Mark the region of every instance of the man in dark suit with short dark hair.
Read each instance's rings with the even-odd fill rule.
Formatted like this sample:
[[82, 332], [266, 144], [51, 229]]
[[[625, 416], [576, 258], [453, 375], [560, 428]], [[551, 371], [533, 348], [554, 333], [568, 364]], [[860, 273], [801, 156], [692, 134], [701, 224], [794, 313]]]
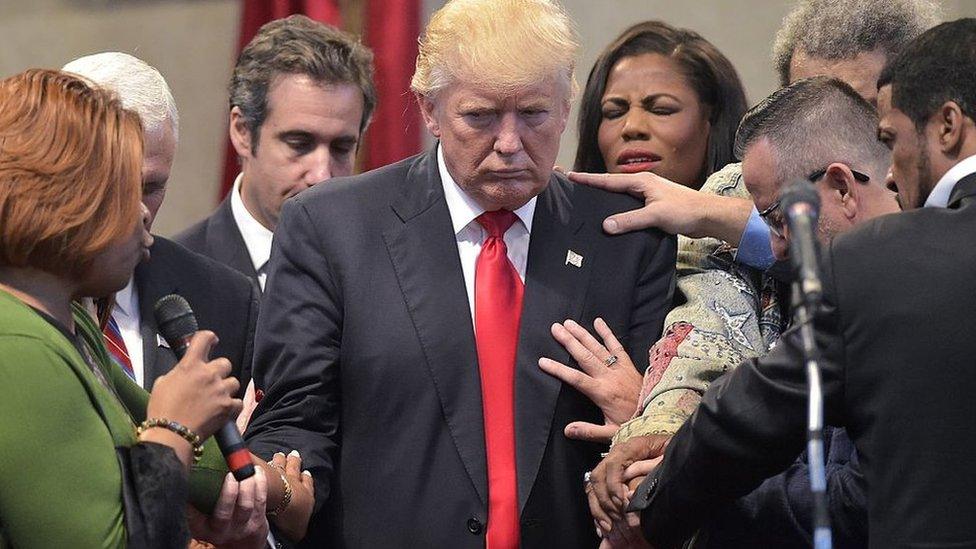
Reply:
[[[599, 545], [586, 505], [583, 477], [607, 447], [566, 438], [563, 430], [571, 420], [602, 421], [603, 413], [583, 395], [538, 369], [543, 355], [571, 364], [567, 353], [551, 335], [552, 324], [569, 319], [588, 325], [601, 315], [644, 369], [647, 345], [658, 337], [670, 303], [674, 276], [675, 237], [653, 230], [608, 237], [600, 226], [606, 215], [635, 207], [635, 199], [573, 185], [552, 169], [569, 112], [576, 47], [569, 19], [555, 4], [530, 0], [500, 4], [487, 0], [450, 2], [437, 13], [424, 39], [413, 84], [428, 128], [439, 141], [431, 151], [372, 172], [309, 189], [285, 203], [277, 232], [256, 344], [255, 381], [265, 392], [246, 435], [253, 451], [264, 456], [282, 447], [297, 448], [316, 481], [316, 503], [324, 508], [313, 523], [309, 546], [498, 548], [531, 547], [585, 548]], [[609, 356], [598, 357], [610, 368], [634, 368]], [[489, 52], [504, 43], [513, 51]]]
[[229, 136], [242, 166], [231, 191], [212, 215], [177, 235], [175, 240], [192, 250], [212, 258], [248, 276], [264, 289], [273, 236], [284, 200], [331, 177], [352, 175], [359, 143], [376, 105], [376, 93], [373, 81], [372, 52], [351, 35], [300, 14], [265, 24], [242, 52], [235, 67], [230, 86]]
[[[824, 252], [825, 309], [817, 316], [817, 335], [822, 358], [825, 422], [845, 426], [856, 446], [867, 485], [869, 545], [874, 548], [921, 547], [976, 547], [976, 474], [971, 464], [976, 440], [976, 368], [976, 293], [972, 286], [976, 255], [970, 238], [976, 233], [976, 79], [976, 19], [965, 19], [940, 25], [924, 33], [886, 66], [879, 83], [879, 139], [893, 151], [888, 181], [906, 212], [879, 217], [837, 238]], [[717, 508], [788, 465], [803, 448], [806, 423], [807, 390], [798, 332], [790, 331], [768, 357], [743, 364], [711, 386], [698, 409], [671, 440], [662, 465], [639, 487], [632, 504], [640, 509], [643, 531], [655, 547], [675, 547]]]

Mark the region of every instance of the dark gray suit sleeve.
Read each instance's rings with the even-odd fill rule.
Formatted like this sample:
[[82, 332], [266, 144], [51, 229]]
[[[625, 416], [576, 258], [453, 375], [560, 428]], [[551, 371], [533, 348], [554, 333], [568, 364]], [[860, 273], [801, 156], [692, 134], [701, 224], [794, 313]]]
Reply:
[[[786, 469], [803, 449], [806, 436], [807, 386], [798, 330], [785, 332], [776, 348], [764, 358], [747, 362], [721, 378], [709, 388], [697, 410], [672, 439], [661, 467], [644, 482], [634, 499], [633, 506], [642, 509], [641, 520], [645, 534], [655, 547], [677, 547], [718, 508], [753, 490], [766, 478]], [[838, 315], [829, 302], [817, 317], [815, 325], [822, 366], [825, 420], [829, 424], [841, 424], [843, 412], [843, 340], [838, 334]]]
[[[805, 451], [785, 472], [765, 480], [760, 487], [743, 497], [708, 521], [708, 541], [706, 548], [754, 547], [804, 547], [812, 545], [813, 515], [813, 499], [810, 487], [808, 456]], [[863, 476], [860, 471], [856, 452], [844, 429], [828, 427], [824, 431], [825, 444], [828, 505], [834, 546], [840, 549], [867, 547], [867, 515]]]
[[250, 450], [268, 460], [274, 452], [298, 450], [303, 458], [303, 468], [311, 472], [315, 481], [316, 510], [328, 498], [338, 440], [339, 418], [339, 366], [342, 314], [341, 296], [312, 218], [298, 199], [285, 203], [274, 238], [267, 288], [261, 304], [255, 348], [253, 375], [257, 387], [265, 393], [246, 432]]

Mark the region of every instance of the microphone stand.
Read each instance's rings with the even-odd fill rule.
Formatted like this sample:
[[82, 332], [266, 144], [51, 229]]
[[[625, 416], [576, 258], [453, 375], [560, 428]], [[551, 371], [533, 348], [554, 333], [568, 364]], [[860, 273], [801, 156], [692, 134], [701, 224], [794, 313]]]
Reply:
[[808, 386], [808, 440], [807, 444], [809, 477], [814, 506], [813, 521], [813, 549], [832, 549], [832, 537], [827, 503], [825, 462], [823, 432], [823, 397], [819, 362], [820, 355], [816, 342], [813, 326], [814, 315], [819, 302], [819, 292], [806, 292], [801, 283], [797, 282], [793, 284], [794, 303], [794, 316], [799, 330]]

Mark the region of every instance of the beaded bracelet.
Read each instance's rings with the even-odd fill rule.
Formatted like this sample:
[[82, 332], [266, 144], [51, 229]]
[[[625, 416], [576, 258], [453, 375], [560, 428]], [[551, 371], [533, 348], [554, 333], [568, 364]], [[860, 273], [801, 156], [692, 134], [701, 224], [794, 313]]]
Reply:
[[278, 471], [284, 486], [284, 493], [281, 500], [277, 506], [266, 513], [267, 515], [272, 517], [276, 516], [285, 510], [289, 505], [293, 495], [293, 491], [288, 480], [285, 475], [282, 467], [274, 464], [269, 463], [270, 466]]
[[180, 423], [163, 418], [153, 418], [143, 421], [135, 430], [138, 438], [147, 430], [151, 428], [162, 428], [167, 429], [175, 433], [191, 444], [193, 451], [193, 464], [196, 465], [202, 457], [204, 452], [203, 443], [199, 436]]

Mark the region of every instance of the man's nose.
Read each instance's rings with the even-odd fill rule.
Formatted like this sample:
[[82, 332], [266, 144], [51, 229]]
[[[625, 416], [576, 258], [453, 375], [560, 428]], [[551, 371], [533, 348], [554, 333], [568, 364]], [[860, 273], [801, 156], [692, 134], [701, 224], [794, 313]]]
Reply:
[[140, 211], [142, 223], [142, 240], [145, 247], [151, 247], [153, 243], [153, 238], [149, 231], [152, 221], [151, 213], [144, 203], [140, 202]]
[[314, 152], [308, 160], [311, 164], [306, 172], [304, 183], [309, 187], [329, 179], [332, 177], [333, 160], [328, 149], [323, 147], [322, 150]]
[[512, 113], [508, 113], [503, 115], [499, 123], [499, 127], [494, 146], [495, 151], [502, 155], [509, 156], [514, 154], [522, 150], [523, 145], [520, 133], [520, 125], [516, 115]]
[[770, 234], [771, 247], [774, 256], [777, 261], [790, 261], [790, 239], [788, 226], [784, 223], [781, 230], [782, 236], [778, 236], [774, 234]]
[[140, 201], [139, 207], [140, 209], [140, 216], [143, 227], [147, 232], [150, 230], [152, 219], [151, 213], [147, 207], [144, 202]]
[[886, 175], [885, 180], [885, 185], [887, 189], [891, 191], [896, 193], [898, 192], [897, 183], [894, 177], [892, 169], [889, 169]]

